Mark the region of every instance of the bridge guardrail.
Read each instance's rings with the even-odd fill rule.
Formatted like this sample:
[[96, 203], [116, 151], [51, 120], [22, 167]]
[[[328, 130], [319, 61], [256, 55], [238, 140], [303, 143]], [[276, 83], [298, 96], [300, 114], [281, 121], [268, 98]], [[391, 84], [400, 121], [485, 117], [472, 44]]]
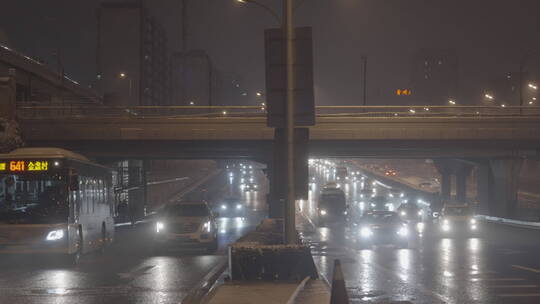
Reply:
[[[129, 106], [111, 106], [80, 104], [70, 104], [68, 105], [17, 105], [17, 114], [19, 118], [28, 119], [50, 118], [101, 117], [147, 118], [156, 117], [266, 117], [266, 108], [259, 106]], [[417, 106], [316, 106], [317, 117], [489, 117], [540, 116], [540, 107], [534, 106], [521, 107], [517, 106], [509, 106], [505, 107], [497, 106]]]

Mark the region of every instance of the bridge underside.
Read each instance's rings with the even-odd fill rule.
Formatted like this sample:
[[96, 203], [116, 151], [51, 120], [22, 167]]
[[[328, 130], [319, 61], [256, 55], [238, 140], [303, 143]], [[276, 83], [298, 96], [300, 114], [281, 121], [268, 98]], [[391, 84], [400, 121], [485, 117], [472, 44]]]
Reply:
[[[273, 140], [181, 140], [177, 141], [143, 140], [125, 140], [119, 141], [97, 140], [35, 141], [27, 141], [27, 146], [41, 147], [46, 146], [60, 147], [79, 152], [91, 158], [109, 160], [132, 159], [249, 159], [264, 160], [271, 158], [273, 147]], [[481, 141], [477, 140], [471, 141], [430, 141], [393, 140], [389, 141], [381, 140], [357, 140], [353, 141], [333, 140], [312, 140], [309, 145], [310, 157], [367, 158], [506, 158], [520, 157], [533, 158], [539, 157], [540, 143], [535, 141]]]

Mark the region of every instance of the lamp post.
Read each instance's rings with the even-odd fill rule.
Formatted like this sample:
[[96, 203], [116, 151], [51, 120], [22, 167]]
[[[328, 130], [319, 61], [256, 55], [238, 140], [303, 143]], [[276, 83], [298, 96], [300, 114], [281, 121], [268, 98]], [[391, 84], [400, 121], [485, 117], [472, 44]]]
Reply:
[[129, 91], [128, 95], [130, 99], [132, 96], [132, 81], [131, 77], [128, 76], [127, 73], [123, 72], [121, 72], [118, 74], [118, 78], [122, 80], [127, 79], [129, 82]]
[[284, 219], [284, 243], [289, 244], [297, 244], [297, 238], [295, 224], [295, 197], [294, 164], [294, 77], [294, 58], [293, 41], [294, 37], [293, 18], [293, 10], [294, 12], [293, 0], [282, 0], [282, 17], [280, 18], [278, 14], [268, 6], [253, 0], [236, 0], [240, 3], [248, 3], [256, 5], [268, 11], [281, 25], [285, 41], [286, 91], [286, 130], [287, 166], [287, 186]]

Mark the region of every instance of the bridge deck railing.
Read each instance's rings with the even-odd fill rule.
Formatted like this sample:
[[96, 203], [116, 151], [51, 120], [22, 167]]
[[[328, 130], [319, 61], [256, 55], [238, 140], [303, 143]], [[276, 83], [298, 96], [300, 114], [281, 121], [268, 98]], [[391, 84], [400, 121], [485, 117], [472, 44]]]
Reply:
[[[104, 118], [111, 117], [134, 118], [169, 117], [202, 117], [266, 117], [266, 109], [259, 106], [128, 106], [112, 106], [73, 104], [69, 105], [34, 106], [22, 105], [17, 106], [17, 116], [21, 119], [37, 119], [86, 118]], [[488, 117], [511, 116], [540, 116], [540, 107], [532, 106], [523, 107], [515, 106], [426, 106], [316, 106], [316, 117]]]

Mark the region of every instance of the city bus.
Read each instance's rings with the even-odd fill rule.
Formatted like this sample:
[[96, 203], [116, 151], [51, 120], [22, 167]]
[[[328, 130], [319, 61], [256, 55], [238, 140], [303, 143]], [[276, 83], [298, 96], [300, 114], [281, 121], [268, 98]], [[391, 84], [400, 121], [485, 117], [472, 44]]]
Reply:
[[114, 239], [114, 196], [111, 170], [105, 167], [90, 161], [85, 157], [76, 153], [57, 148], [19, 148], [10, 153], [0, 154], [0, 254], [10, 254], [21, 255], [52, 254], [64, 256], [68, 262], [75, 264], [83, 254], [95, 251], [103, 251]]

